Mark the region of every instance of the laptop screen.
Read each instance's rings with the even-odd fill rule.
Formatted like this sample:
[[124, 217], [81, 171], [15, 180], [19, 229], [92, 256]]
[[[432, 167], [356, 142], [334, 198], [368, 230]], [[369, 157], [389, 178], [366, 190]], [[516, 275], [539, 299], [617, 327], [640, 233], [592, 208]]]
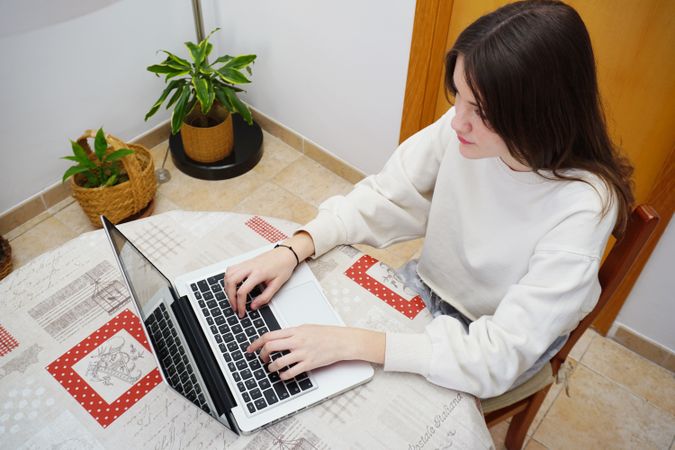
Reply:
[[114, 249], [118, 256], [121, 265], [143, 320], [152, 312], [151, 308], [155, 307], [158, 297], [171, 298], [172, 285], [150, 261], [136, 249], [124, 235], [112, 224], [104, 223], [110, 236]]

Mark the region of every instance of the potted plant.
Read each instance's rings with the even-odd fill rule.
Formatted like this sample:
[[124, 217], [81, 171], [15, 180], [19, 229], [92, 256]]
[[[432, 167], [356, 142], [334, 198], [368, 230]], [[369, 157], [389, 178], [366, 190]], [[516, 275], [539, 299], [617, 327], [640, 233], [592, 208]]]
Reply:
[[208, 59], [213, 47], [208, 38], [220, 28], [216, 28], [203, 40], [198, 44], [185, 42], [191, 61], [179, 57], [165, 50], [160, 50], [168, 56], [162, 63], [149, 66], [147, 70], [158, 76], [163, 75], [167, 85], [159, 98], [145, 116], [145, 120], [154, 115], [168, 97], [166, 108], [173, 107], [171, 118], [171, 130], [174, 135], [180, 131], [184, 150], [187, 156], [197, 162], [210, 163], [224, 159], [231, 153], [234, 142], [231, 113], [238, 113], [250, 125], [252, 121], [251, 111], [236, 95], [243, 90], [235, 86], [251, 82], [242, 71], [252, 74], [251, 66], [257, 55], [221, 56], [209, 64]]
[[[156, 190], [153, 158], [145, 147], [135, 144], [126, 144], [113, 136], [105, 134], [101, 127], [95, 134], [92, 130], [88, 130], [76, 141], [70, 140], [73, 154], [62, 158], [77, 163], [65, 171], [62, 181], [71, 180], [71, 189], [74, 197], [83, 209], [93, 226], [101, 227], [99, 216], [104, 214], [112, 223], [117, 223], [134, 215], [146, 207], [154, 197]], [[94, 138], [94, 150], [92, 151], [87, 141], [88, 138]]]

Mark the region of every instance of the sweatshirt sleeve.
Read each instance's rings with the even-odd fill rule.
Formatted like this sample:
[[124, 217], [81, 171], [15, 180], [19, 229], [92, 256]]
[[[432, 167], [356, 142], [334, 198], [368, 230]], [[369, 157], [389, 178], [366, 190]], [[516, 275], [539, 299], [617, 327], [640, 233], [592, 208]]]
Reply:
[[412, 239], [421, 236], [425, 231], [432, 194], [440, 164], [446, 147], [453, 134], [450, 123], [454, 111], [452, 109], [436, 122], [406, 140], [397, 148], [380, 173], [370, 176], [359, 182], [348, 195], [331, 197], [320, 205], [317, 217], [300, 229], [309, 233], [314, 242], [316, 258], [339, 244], [363, 243], [376, 247], [383, 247], [399, 241]]
[[590, 312], [596, 303], [600, 293], [598, 274], [601, 253], [585, 254], [569, 249], [570, 238], [581, 249], [585, 241], [594, 248], [603, 248], [614, 224], [614, 214], [609, 214], [599, 223], [595, 211], [582, 211], [575, 214], [544, 237], [531, 257], [527, 273], [515, 284], [509, 288], [493, 315], [480, 317], [469, 326], [468, 334], [458, 321], [448, 316], [440, 316], [434, 319], [421, 334], [387, 333], [384, 370], [418, 373], [427, 378], [430, 382], [485, 398], [499, 395], [508, 390], [519, 376], [534, 364], [556, 338], [573, 330], [584, 316]]

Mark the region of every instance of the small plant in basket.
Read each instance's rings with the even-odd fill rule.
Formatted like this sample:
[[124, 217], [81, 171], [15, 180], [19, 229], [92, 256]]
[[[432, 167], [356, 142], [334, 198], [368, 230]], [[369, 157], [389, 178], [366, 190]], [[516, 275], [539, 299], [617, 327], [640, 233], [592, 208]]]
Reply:
[[[63, 181], [69, 180], [72, 195], [79, 203], [93, 227], [101, 227], [100, 215], [104, 215], [113, 223], [118, 223], [140, 213], [147, 214], [152, 211], [151, 204], [157, 188], [152, 155], [145, 147], [137, 143], [126, 143], [113, 135], [104, 133], [102, 128], [96, 132], [87, 129], [80, 138], [71, 142], [73, 155], [62, 158], [77, 163], [67, 169], [63, 176]], [[89, 142], [90, 139], [94, 141], [93, 149]]]
[[62, 180], [64, 182], [70, 177], [78, 174], [82, 174], [79, 184], [83, 187], [90, 188], [113, 186], [128, 180], [127, 174], [123, 172], [120, 160], [124, 157], [134, 153], [133, 150], [126, 148], [108, 152], [108, 143], [106, 139], [104, 131], [101, 127], [97, 132], [95, 137], [93, 157], [90, 157], [83, 147], [77, 142], [70, 140], [73, 152], [73, 156], [66, 156], [62, 158], [78, 163], [67, 169], [64, 174]]

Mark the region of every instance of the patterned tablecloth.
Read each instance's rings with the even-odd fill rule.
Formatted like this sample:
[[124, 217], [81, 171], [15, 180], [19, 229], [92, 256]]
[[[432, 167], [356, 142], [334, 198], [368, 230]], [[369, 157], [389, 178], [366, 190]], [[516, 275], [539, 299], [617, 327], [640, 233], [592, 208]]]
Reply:
[[[77, 448], [174, 449], [211, 448], [281, 449], [374, 448], [491, 448], [492, 441], [474, 397], [432, 385], [418, 375], [387, 373], [378, 368], [372, 381], [249, 436], [237, 436], [167, 387], [161, 380], [103, 231], [94, 231], [81, 236], [21, 267], [0, 283], [0, 448]], [[120, 226], [123, 231], [169, 278], [286, 237], [295, 229], [295, 224], [276, 219], [234, 214], [174, 211]], [[391, 269], [350, 246], [342, 246], [309, 264], [330, 300], [347, 325], [385, 330], [420, 332], [431, 318], [422, 301], [402, 285]]]

